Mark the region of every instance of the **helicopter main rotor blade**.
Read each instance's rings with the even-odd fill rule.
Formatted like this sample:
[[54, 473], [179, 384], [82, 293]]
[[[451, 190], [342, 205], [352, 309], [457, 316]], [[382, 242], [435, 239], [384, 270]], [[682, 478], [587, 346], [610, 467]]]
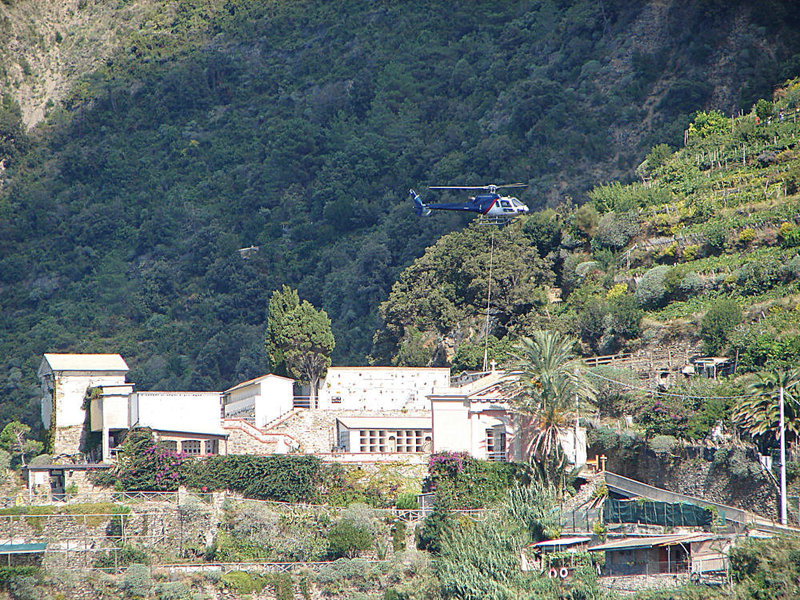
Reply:
[[510, 184], [494, 185], [493, 184], [482, 186], [429, 186], [429, 189], [438, 189], [461, 190], [493, 190], [503, 188], [518, 188], [527, 187], [527, 184], [519, 183]]
[[467, 190], [480, 190], [489, 189], [484, 186], [429, 186], [429, 189], [436, 189]]

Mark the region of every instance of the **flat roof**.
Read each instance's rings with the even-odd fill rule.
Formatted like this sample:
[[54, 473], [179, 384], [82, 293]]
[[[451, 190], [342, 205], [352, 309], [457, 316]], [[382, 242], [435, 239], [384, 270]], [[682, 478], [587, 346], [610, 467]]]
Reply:
[[705, 541], [713, 539], [719, 536], [702, 533], [691, 533], [689, 534], [679, 534], [660, 536], [627, 538], [616, 540], [592, 547], [587, 549], [590, 551], [610, 551], [643, 548], [649, 548], [674, 545], [685, 543]]
[[561, 539], [548, 540], [533, 544], [531, 545], [534, 547], [549, 547], [570, 546], [591, 541], [591, 537], [566, 537]]
[[348, 429], [432, 429], [432, 422], [430, 417], [344, 417], [336, 419]]
[[40, 553], [45, 551], [47, 544], [45, 543], [25, 543], [15, 544], [0, 544], [0, 554], [19, 554]]
[[350, 370], [373, 371], [381, 370], [404, 371], [441, 371], [450, 372], [450, 367], [419, 367], [397, 366], [339, 366], [337, 367], [327, 367], [328, 374], [332, 371]]
[[225, 390], [224, 393], [228, 393], [250, 385], [253, 385], [262, 381], [269, 378], [281, 379], [287, 381], [294, 382], [294, 380], [286, 377], [276, 375], [271, 373], [249, 380], [245, 381]]
[[69, 463], [60, 464], [38, 464], [34, 465], [28, 464], [22, 470], [35, 471], [66, 470], [75, 470], [79, 471], [83, 470], [104, 469], [109, 469], [112, 465], [108, 463], [77, 463], [73, 464]]
[[43, 359], [53, 371], [121, 371], [126, 372], [130, 370], [120, 354], [67, 354], [45, 353]]

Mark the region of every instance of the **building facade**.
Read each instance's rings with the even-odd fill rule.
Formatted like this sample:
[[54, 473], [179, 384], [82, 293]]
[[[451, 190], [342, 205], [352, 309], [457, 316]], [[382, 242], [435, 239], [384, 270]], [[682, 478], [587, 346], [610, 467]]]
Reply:
[[87, 438], [89, 433], [100, 433], [101, 440], [100, 459], [106, 463], [129, 429], [136, 427], [150, 427], [157, 439], [175, 443], [176, 449], [195, 455], [224, 453], [227, 434], [221, 426], [221, 392], [134, 392], [135, 384], [124, 381], [129, 368], [119, 354], [45, 354], [39, 370], [42, 394], [41, 399], [41, 415], [43, 424], [50, 432], [52, 454], [74, 456], [88, 453]]
[[269, 374], [241, 383], [223, 392], [224, 418], [243, 419], [258, 428], [264, 427], [270, 422], [291, 410], [294, 406], [294, 380], [272, 374]]
[[404, 367], [330, 367], [318, 395], [318, 408], [325, 410], [431, 410], [427, 397], [436, 389], [450, 386], [450, 368]]

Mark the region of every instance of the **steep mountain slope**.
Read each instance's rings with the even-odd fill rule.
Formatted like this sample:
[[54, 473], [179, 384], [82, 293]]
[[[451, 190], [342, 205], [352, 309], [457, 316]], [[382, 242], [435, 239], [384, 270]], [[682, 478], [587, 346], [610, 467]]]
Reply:
[[[500, 360], [514, 340], [538, 328], [559, 329], [580, 337], [585, 354], [599, 354], [672, 344], [694, 350], [704, 345], [706, 352], [736, 356], [739, 371], [788, 366], [800, 361], [800, 253], [800, 80], [792, 80], [776, 91], [775, 102], [760, 100], [751, 113], [731, 120], [718, 112], [700, 112], [688, 130], [688, 146], [673, 154], [665, 145], [654, 148], [637, 170], [642, 179], [637, 183], [600, 185], [589, 192], [591, 202], [578, 208], [567, 205], [527, 216], [492, 234], [481, 224], [443, 238], [405, 271], [380, 309], [385, 323], [375, 337], [375, 355], [381, 360], [455, 363], [457, 367], [479, 368], [490, 271], [492, 282], [490, 358]], [[729, 307], [726, 316], [704, 318], [711, 308]]]
[[[795, 67], [800, 41], [796, 3], [775, 1], [767, 4], [709, 2], [533, 1], [460, 5], [443, 2], [393, 3], [352, 1], [335, 3], [208, 0], [56, 3], [16, 0], [0, 4], [0, 51], [3, 57], [0, 151], [5, 169], [0, 182], [0, 297], [4, 335], [1, 343], [4, 414], [36, 413], [24, 405], [35, 397], [35, 366], [42, 351], [119, 351], [132, 363], [132, 378], [143, 388], [218, 388], [264, 371], [263, 326], [268, 294], [285, 282], [332, 315], [337, 340], [336, 363], [361, 362], [370, 350], [378, 307], [401, 269], [444, 233], [466, 223], [460, 216], [416, 220], [406, 205], [404, 190], [413, 185], [520, 180], [531, 184], [523, 199], [535, 205], [554, 204], [565, 193], [579, 198], [597, 181], [630, 174], [654, 140], [677, 144], [690, 112], [717, 103], [728, 112], [749, 104]], [[26, 131], [22, 124], [37, 121], [43, 104], [48, 112], [36, 128]], [[236, 250], [253, 245], [259, 250], [245, 259]]]

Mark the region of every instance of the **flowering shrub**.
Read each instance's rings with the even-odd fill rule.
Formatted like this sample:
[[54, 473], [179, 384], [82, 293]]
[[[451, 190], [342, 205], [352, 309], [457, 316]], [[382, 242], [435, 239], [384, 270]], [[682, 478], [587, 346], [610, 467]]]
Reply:
[[676, 400], [670, 397], [653, 399], [649, 398], [643, 401], [639, 407], [637, 421], [644, 428], [648, 438], [657, 435], [669, 435], [677, 437], [685, 437], [688, 429], [689, 415], [690, 410], [681, 403], [680, 399]]
[[138, 428], [130, 431], [122, 445], [122, 451], [119, 456], [117, 466], [109, 476], [125, 490], [166, 491], [175, 491], [183, 480], [183, 467], [186, 457], [183, 453], [174, 452], [156, 443], [149, 428]]
[[516, 480], [524, 479], [527, 472], [524, 466], [516, 463], [492, 462], [475, 459], [464, 453], [446, 452], [432, 455], [429, 461], [429, 473], [423, 484], [424, 491], [434, 491], [436, 495], [436, 504], [446, 503], [454, 508], [479, 508], [487, 506], [504, 497], [505, 491]]
[[446, 452], [434, 454], [429, 458], [429, 473], [432, 475], [439, 475], [441, 476], [452, 475], [464, 472], [464, 459], [468, 456], [464, 453]]

